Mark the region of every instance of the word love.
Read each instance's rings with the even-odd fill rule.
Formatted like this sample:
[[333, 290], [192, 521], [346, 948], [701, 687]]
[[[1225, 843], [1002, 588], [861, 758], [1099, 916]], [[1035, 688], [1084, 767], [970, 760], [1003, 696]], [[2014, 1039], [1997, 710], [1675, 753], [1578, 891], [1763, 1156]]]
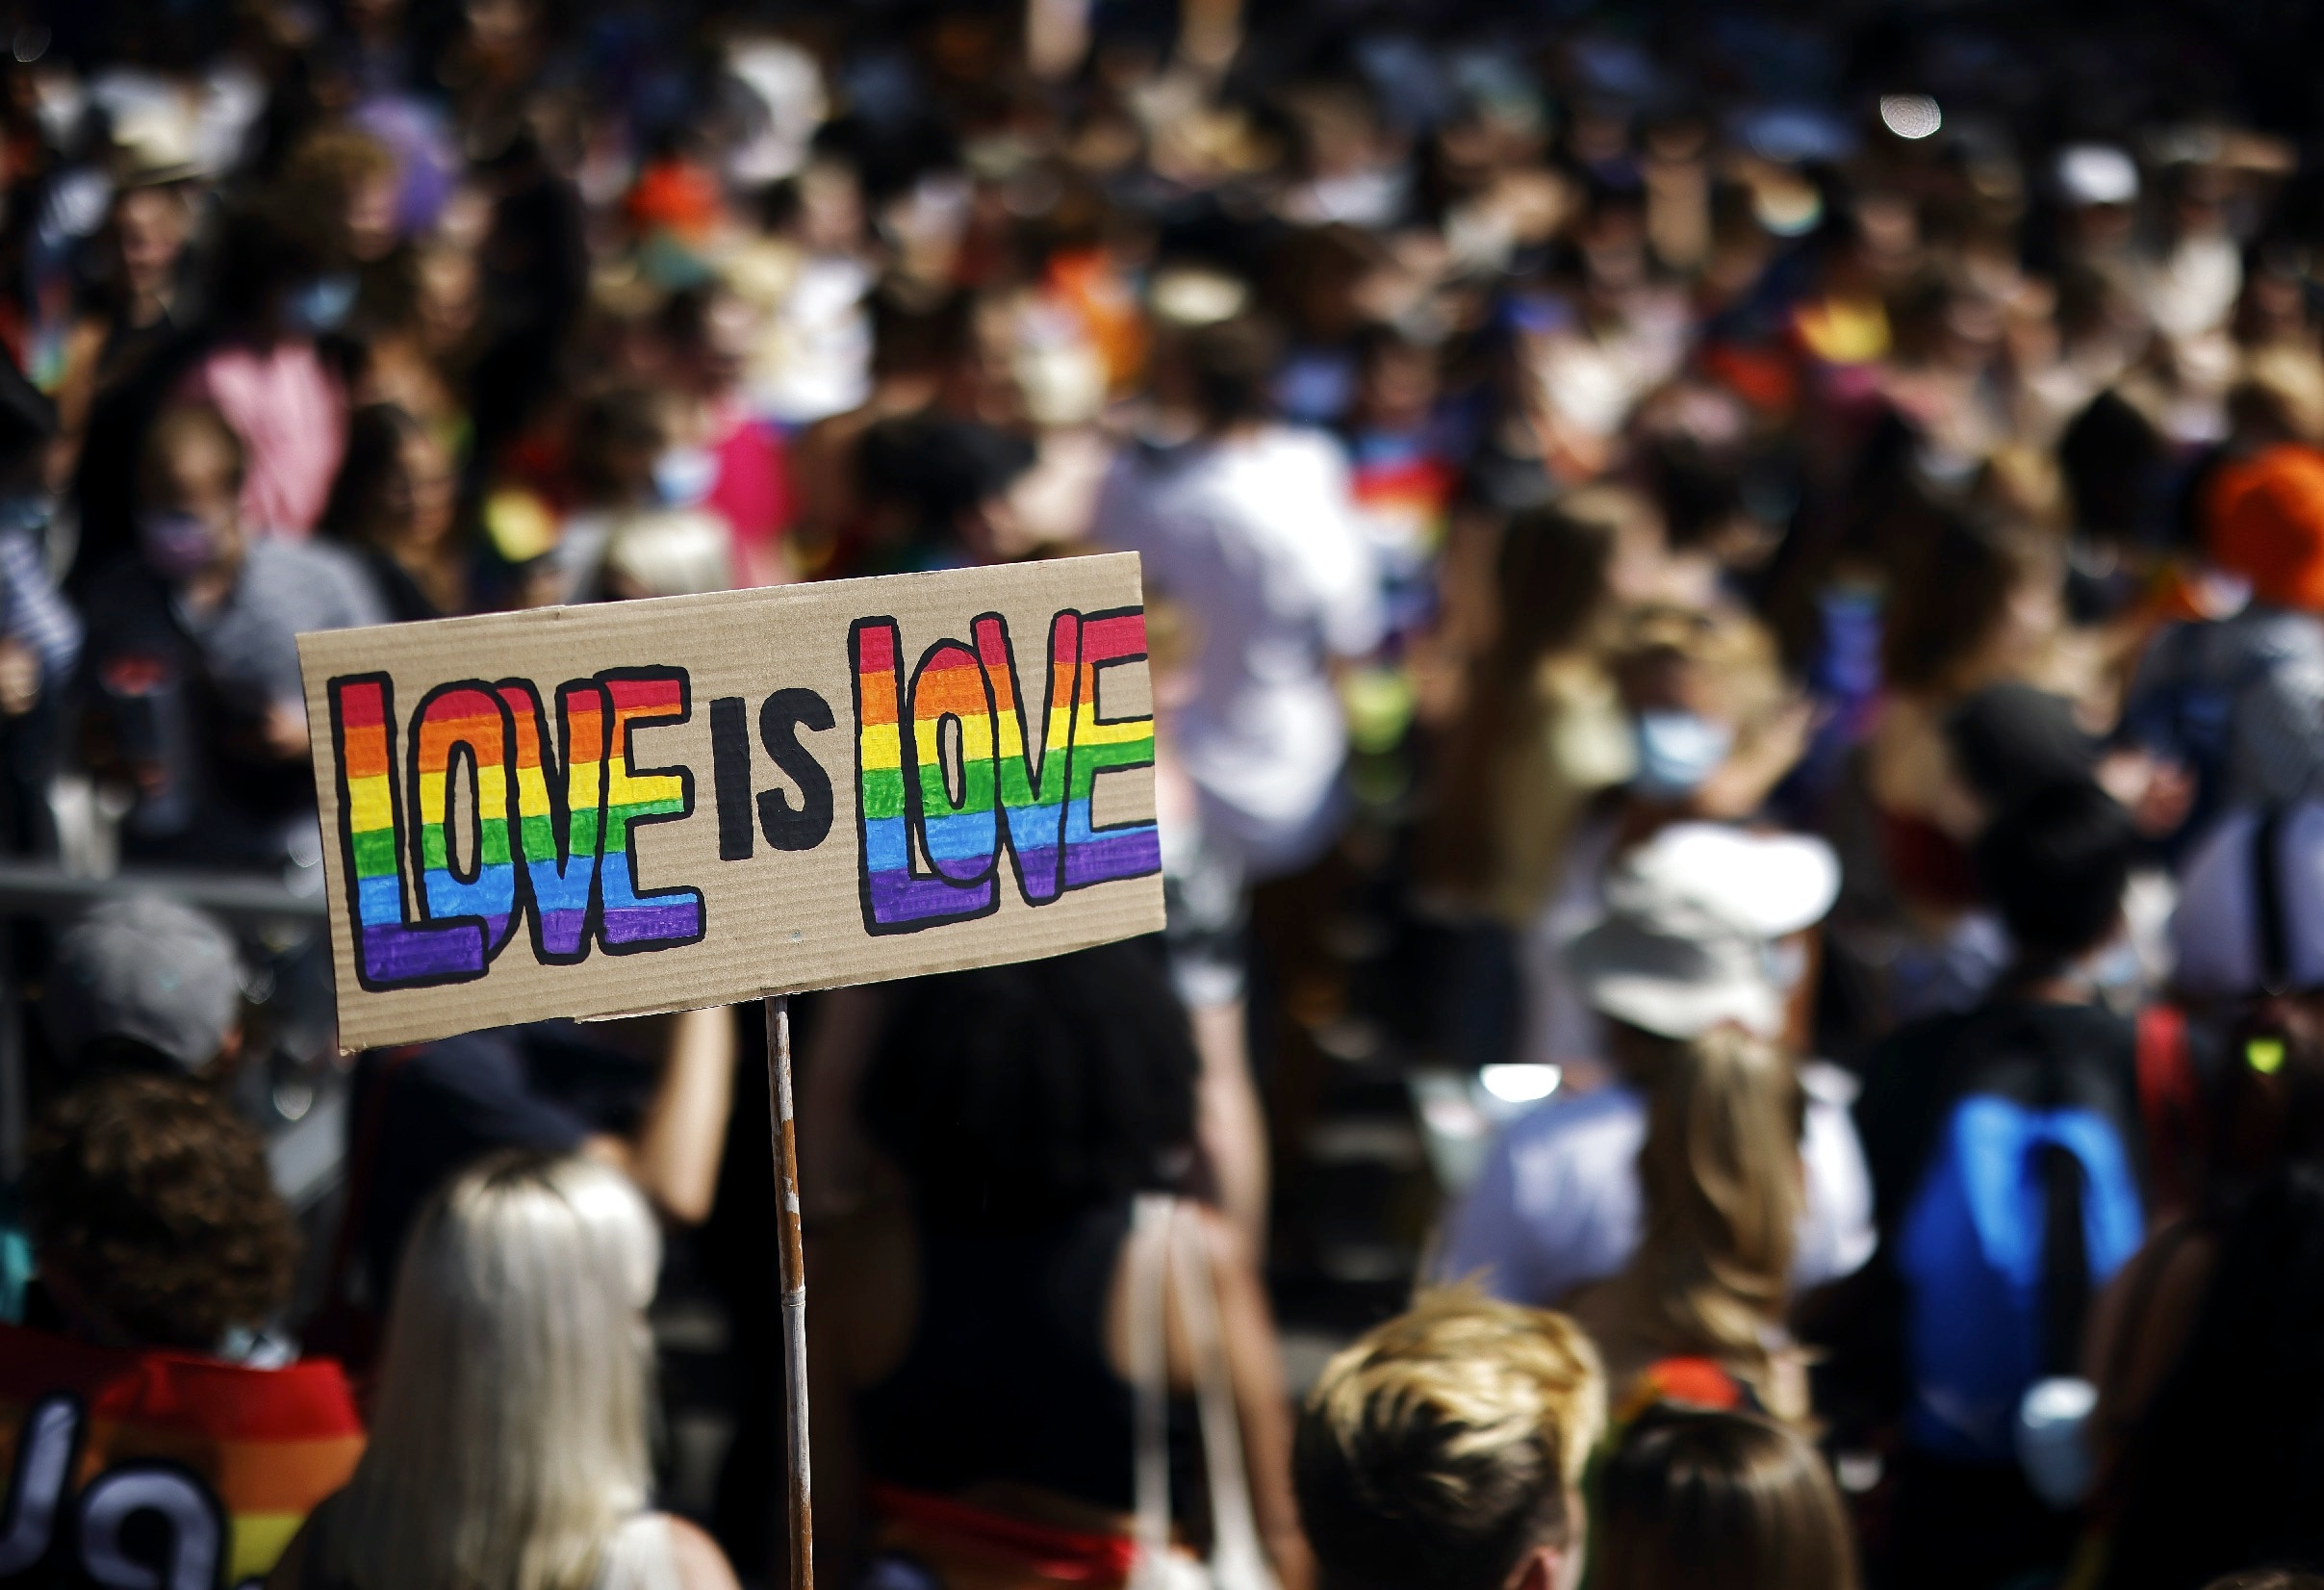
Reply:
[[[533, 961], [550, 966], [699, 944], [711, 931], [703, 880], [647, 888], [637, 872], [637, 832], [695, 815], [698, 779], [690, 766], [640, 766], [635, 735], [691, 722], [694, 686], [685, 667], [611, 668], [544, 692], [530, 679], [465, 680], [429, 688], [400, 722], [390, 674], [336, 675], [325, 685], [337, 783], [338, 833], [360, 985], [370, 992], [463, 983], [482, 977], [524, 928]], [[1034, 908], [1097, 884], [1160, 872], [1159, 839], [1152, 821], [1099, 826], [1091, 803], [1099, 774], [1152, 764], [1151, 715], [1101, 715], [1101, 674], [1146, 656], [1141, 608], [1052, 617], [1039, 709], [1024, 697], [1009, 626], [997, 612], [975, 618], [967, 638], [936, 641], [905, 675], [901, 626], [890, 616], [856, 619], [847, 639], [854, 711], [856, 873], [864, 931], [875, 936], [912, 933], [998, 911], [1004, 850], [1018, 896]], [[833, 780], [801, 738], [837, 727], [831, 703], [815, 690], [787, 685], [759, 700], [722, 695], [709, 702], [710, 789], [722, 863], [751, 860], [761, 836], [775, 852], [817, 850], [834, 827]], [[761, 748], [791, 787], [754, 788], [751, 727]]]

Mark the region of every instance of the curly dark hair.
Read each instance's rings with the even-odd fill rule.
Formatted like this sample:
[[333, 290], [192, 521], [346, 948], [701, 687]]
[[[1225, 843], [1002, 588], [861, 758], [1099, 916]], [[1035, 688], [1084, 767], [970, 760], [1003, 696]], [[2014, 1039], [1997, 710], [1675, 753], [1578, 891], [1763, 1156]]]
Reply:
[[66, 1283], [111, 1323], [145, 1345], [211, 1352], [233, 1327], [259, 1328], [284, 1305], [291, 1289], [297, 1249], [296, 1230], [269, 1177], [261, 1138], [209, 1092], [182, 1079], [123, 1074], [93, 1083], [61, 1098], [36, 1126], [28, 1145], [27, 1207], [41, 1270]]
[[1155, 948], [1133, 941], [1035, 962], [918, 979], [903, 986], [876, 1050], [858, 1108], [867, 1135], [910, 1179], [923, 1220], [1026, 1229], [1170, 1183], [1170, 1154], [1192, 1143], [1197, 1063], [1190, 1028]]

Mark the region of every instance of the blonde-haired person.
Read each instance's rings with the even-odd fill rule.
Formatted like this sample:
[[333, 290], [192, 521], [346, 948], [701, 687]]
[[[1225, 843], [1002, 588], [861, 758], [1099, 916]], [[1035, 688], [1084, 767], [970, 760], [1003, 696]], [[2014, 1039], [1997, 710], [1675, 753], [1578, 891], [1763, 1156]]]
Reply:
[[1571, 1309], [1604, 1357], [1617, 1410], [1631, 1409], [1669, 1395], [1711, 1403], [1749, 1402], [1786, 1422], [1804, 1422], [1810, 1409], [1803, 1360], [1783, 1331], [1796, 1233], [1805, 1192], [1800, 1147], [1807, 1101], [1795, 1064], [1780, 1046], [1731, 1024], [1668, 1047], [1649, 1085], [1647, 1131], [1638, 1161], [1644, 1214], [1641, 1245], [1619, 1274], [1578, 1295]]
[[1305, 1402], [1293, 1446], [1293, 1476], [1302, 1521], [1317, 1564], [1319, 1590], [1567, 1590], [1580, 1582], [1586, 1554], [1586, 1512], [1580, 1489], [1589, 1455], [1604, 1428], [1604, 1383], [1593, 1346], [1572, 1321], [1558, 1314], [1492, 1300], [1471, 1288], [1424, 1293], [1411, 1311], [1375, 1328], [1331, 1360]]
[[1821, 1455], [1803, 1437], [1771, 1421], [1743, 1413], [1664, 1408], [1643, 1416], [1626, 1428], [1597, 1476], [1598, 1532], [1593, 1551], [1593, 1590], [1856, 1590], [1859, 1578], [1847, 1518], [1838, 1491]]
[[660, 1234], [641, 1195], [620, 1172], [590, 1159], [516, 1152], [488, 1158], [444, 1187], [417, 1220], [401, 1265], [374, 1401], [370, 1446], [349, 1485], [319, 1509], [268, 1581], [273, 1590], [729, 1590], [737, 1580], [717, 1547], [691, 1524], [648, 1509], [649, 1341], [644, 1313], [655, 1288]]

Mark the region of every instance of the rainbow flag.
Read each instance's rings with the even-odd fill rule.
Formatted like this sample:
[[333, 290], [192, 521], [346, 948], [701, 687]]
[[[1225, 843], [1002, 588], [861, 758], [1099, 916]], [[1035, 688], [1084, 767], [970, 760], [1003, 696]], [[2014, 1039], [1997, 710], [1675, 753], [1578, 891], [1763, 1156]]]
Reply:
[[[103, 1551], [137, 1512], [158, 1513], [170, 1527], [178, 1562], [207, 1542], [228, 1586], [262, 1577], [272, 1568], [310, 1511], [349, 1480], [366, 1442], [347, 1381], [336, 1361], [316, 1359], [276, 1370], [257, 1370], [188, 1354], [101, 1347], [20, 1327], [0, 1325], [0, 1468], [9, 1473], [12, 1499], [40, 1494], [43, 1452], [78, 1451], [50, 1517], [48, 1542], [26, 1538], [32, 1508], [14, 1506], [0, 1552]], [[26, 1452], [28, 1421], [37, 1432]]]
[[1396, 540], [1417, 551], [1432, 551], [1442, 544], [1447, 509], [1458, 483], [1458, 471], [1418, 445], [1386, 437], [1370, 439], [1370, 446], [1359, 446], [1351, 475], [1351, 493], [1358, 506], [1380, 522]]

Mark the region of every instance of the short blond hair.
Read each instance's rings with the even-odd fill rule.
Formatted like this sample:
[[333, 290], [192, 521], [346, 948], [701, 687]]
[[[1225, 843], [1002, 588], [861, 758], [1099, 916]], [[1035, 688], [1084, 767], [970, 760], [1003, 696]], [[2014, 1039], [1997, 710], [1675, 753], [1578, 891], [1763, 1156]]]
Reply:
[[1294, 1445], [1293, 1472], [1302, 1519], [1328, 1588], [1376, 1585], [1407, 1590], [1497, 1590], [1527, 1551], [1569, 1543], [1576, 1523], [1571, 1498], [1604, 1424], [1604, 1384], [1596, 1354], [1581, 1329], [1560, 1314], [1495, 1301], [1467, 1286], [1423, 1294], [1409, 1312], [1377, 1327], [1331, 1360], [1304, 1404]]

